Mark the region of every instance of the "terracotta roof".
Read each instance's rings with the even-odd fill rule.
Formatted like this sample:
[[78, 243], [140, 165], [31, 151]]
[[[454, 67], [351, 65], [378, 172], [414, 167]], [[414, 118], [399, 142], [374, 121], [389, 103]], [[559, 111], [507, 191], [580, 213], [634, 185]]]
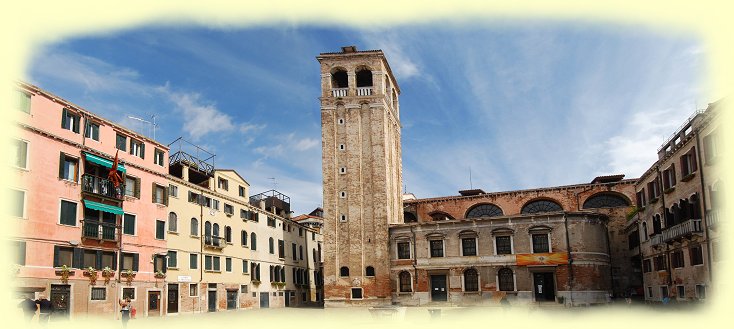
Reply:
[[591, 182], [591, 184], [602, 183], [608, 183], [613, 182], [620, 181], [624, 178], [625, 174], [618, 174], [614, 175], [596, 176]]

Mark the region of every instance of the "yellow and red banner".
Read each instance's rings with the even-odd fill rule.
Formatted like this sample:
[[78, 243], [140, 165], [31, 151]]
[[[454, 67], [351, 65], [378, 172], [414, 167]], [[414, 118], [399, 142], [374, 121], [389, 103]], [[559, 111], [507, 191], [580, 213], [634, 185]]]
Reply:
[[520, 266], [537, 265], [551, 265], [568, 264], [568, 257], [567, 253], [534, 253], [532, 254], [516, 254], [516, 265]]

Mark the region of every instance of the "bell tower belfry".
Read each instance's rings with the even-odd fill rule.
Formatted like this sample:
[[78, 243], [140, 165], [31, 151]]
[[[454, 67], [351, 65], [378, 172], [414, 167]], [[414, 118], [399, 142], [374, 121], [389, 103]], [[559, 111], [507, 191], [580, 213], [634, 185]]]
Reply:
[[324, 250], [323, 269], [325, 306], [371, 305], [391, 303], [391, 290], [388, 224], [403, 222], [402, 199], [402, 177], [400, 129], [398, 97], [400, 90], [382, 50], [359, 51], [353, 46], [349, 46], [336, 53], [321, 53], [317, 58], [321, 68], [321, 105], [324, 236]]

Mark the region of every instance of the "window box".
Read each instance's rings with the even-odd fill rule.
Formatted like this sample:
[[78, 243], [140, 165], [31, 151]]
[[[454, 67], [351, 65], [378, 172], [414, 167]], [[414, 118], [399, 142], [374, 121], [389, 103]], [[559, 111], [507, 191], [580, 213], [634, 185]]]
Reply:
[[673, 187], [670, 187], [664, 190], [664, 191], [662, 192], [667, 194], [671, 192], [675, 189], [674, 185]]
[[65, 265], [61, 267], [56, 269], [55, 272], [56, 275], [61, 276], [61, 280], [64, 284], [68, 283], [68, 278], [71, 276], [75, 275], [75, 270]]
[[659, 197], [655, 197], [651, 199], [650, 199], [649, 203], [652, 204], [652, 203], [656, 203], [659, 199]]
[[681, 180], [682, 181], [688, 181], [692, 179], [695, 175], [695, 172], [692, 172], [687, 175], [682, 177]]

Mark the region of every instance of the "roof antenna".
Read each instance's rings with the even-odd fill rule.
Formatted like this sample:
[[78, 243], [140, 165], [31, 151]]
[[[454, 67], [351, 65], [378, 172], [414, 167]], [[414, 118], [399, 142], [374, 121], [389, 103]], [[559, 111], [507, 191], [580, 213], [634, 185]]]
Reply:
[[271, 178], [267, 178], [273, 181], [273, 190], [277, 190], [277, 182], [275, 177], [269, 177]]

